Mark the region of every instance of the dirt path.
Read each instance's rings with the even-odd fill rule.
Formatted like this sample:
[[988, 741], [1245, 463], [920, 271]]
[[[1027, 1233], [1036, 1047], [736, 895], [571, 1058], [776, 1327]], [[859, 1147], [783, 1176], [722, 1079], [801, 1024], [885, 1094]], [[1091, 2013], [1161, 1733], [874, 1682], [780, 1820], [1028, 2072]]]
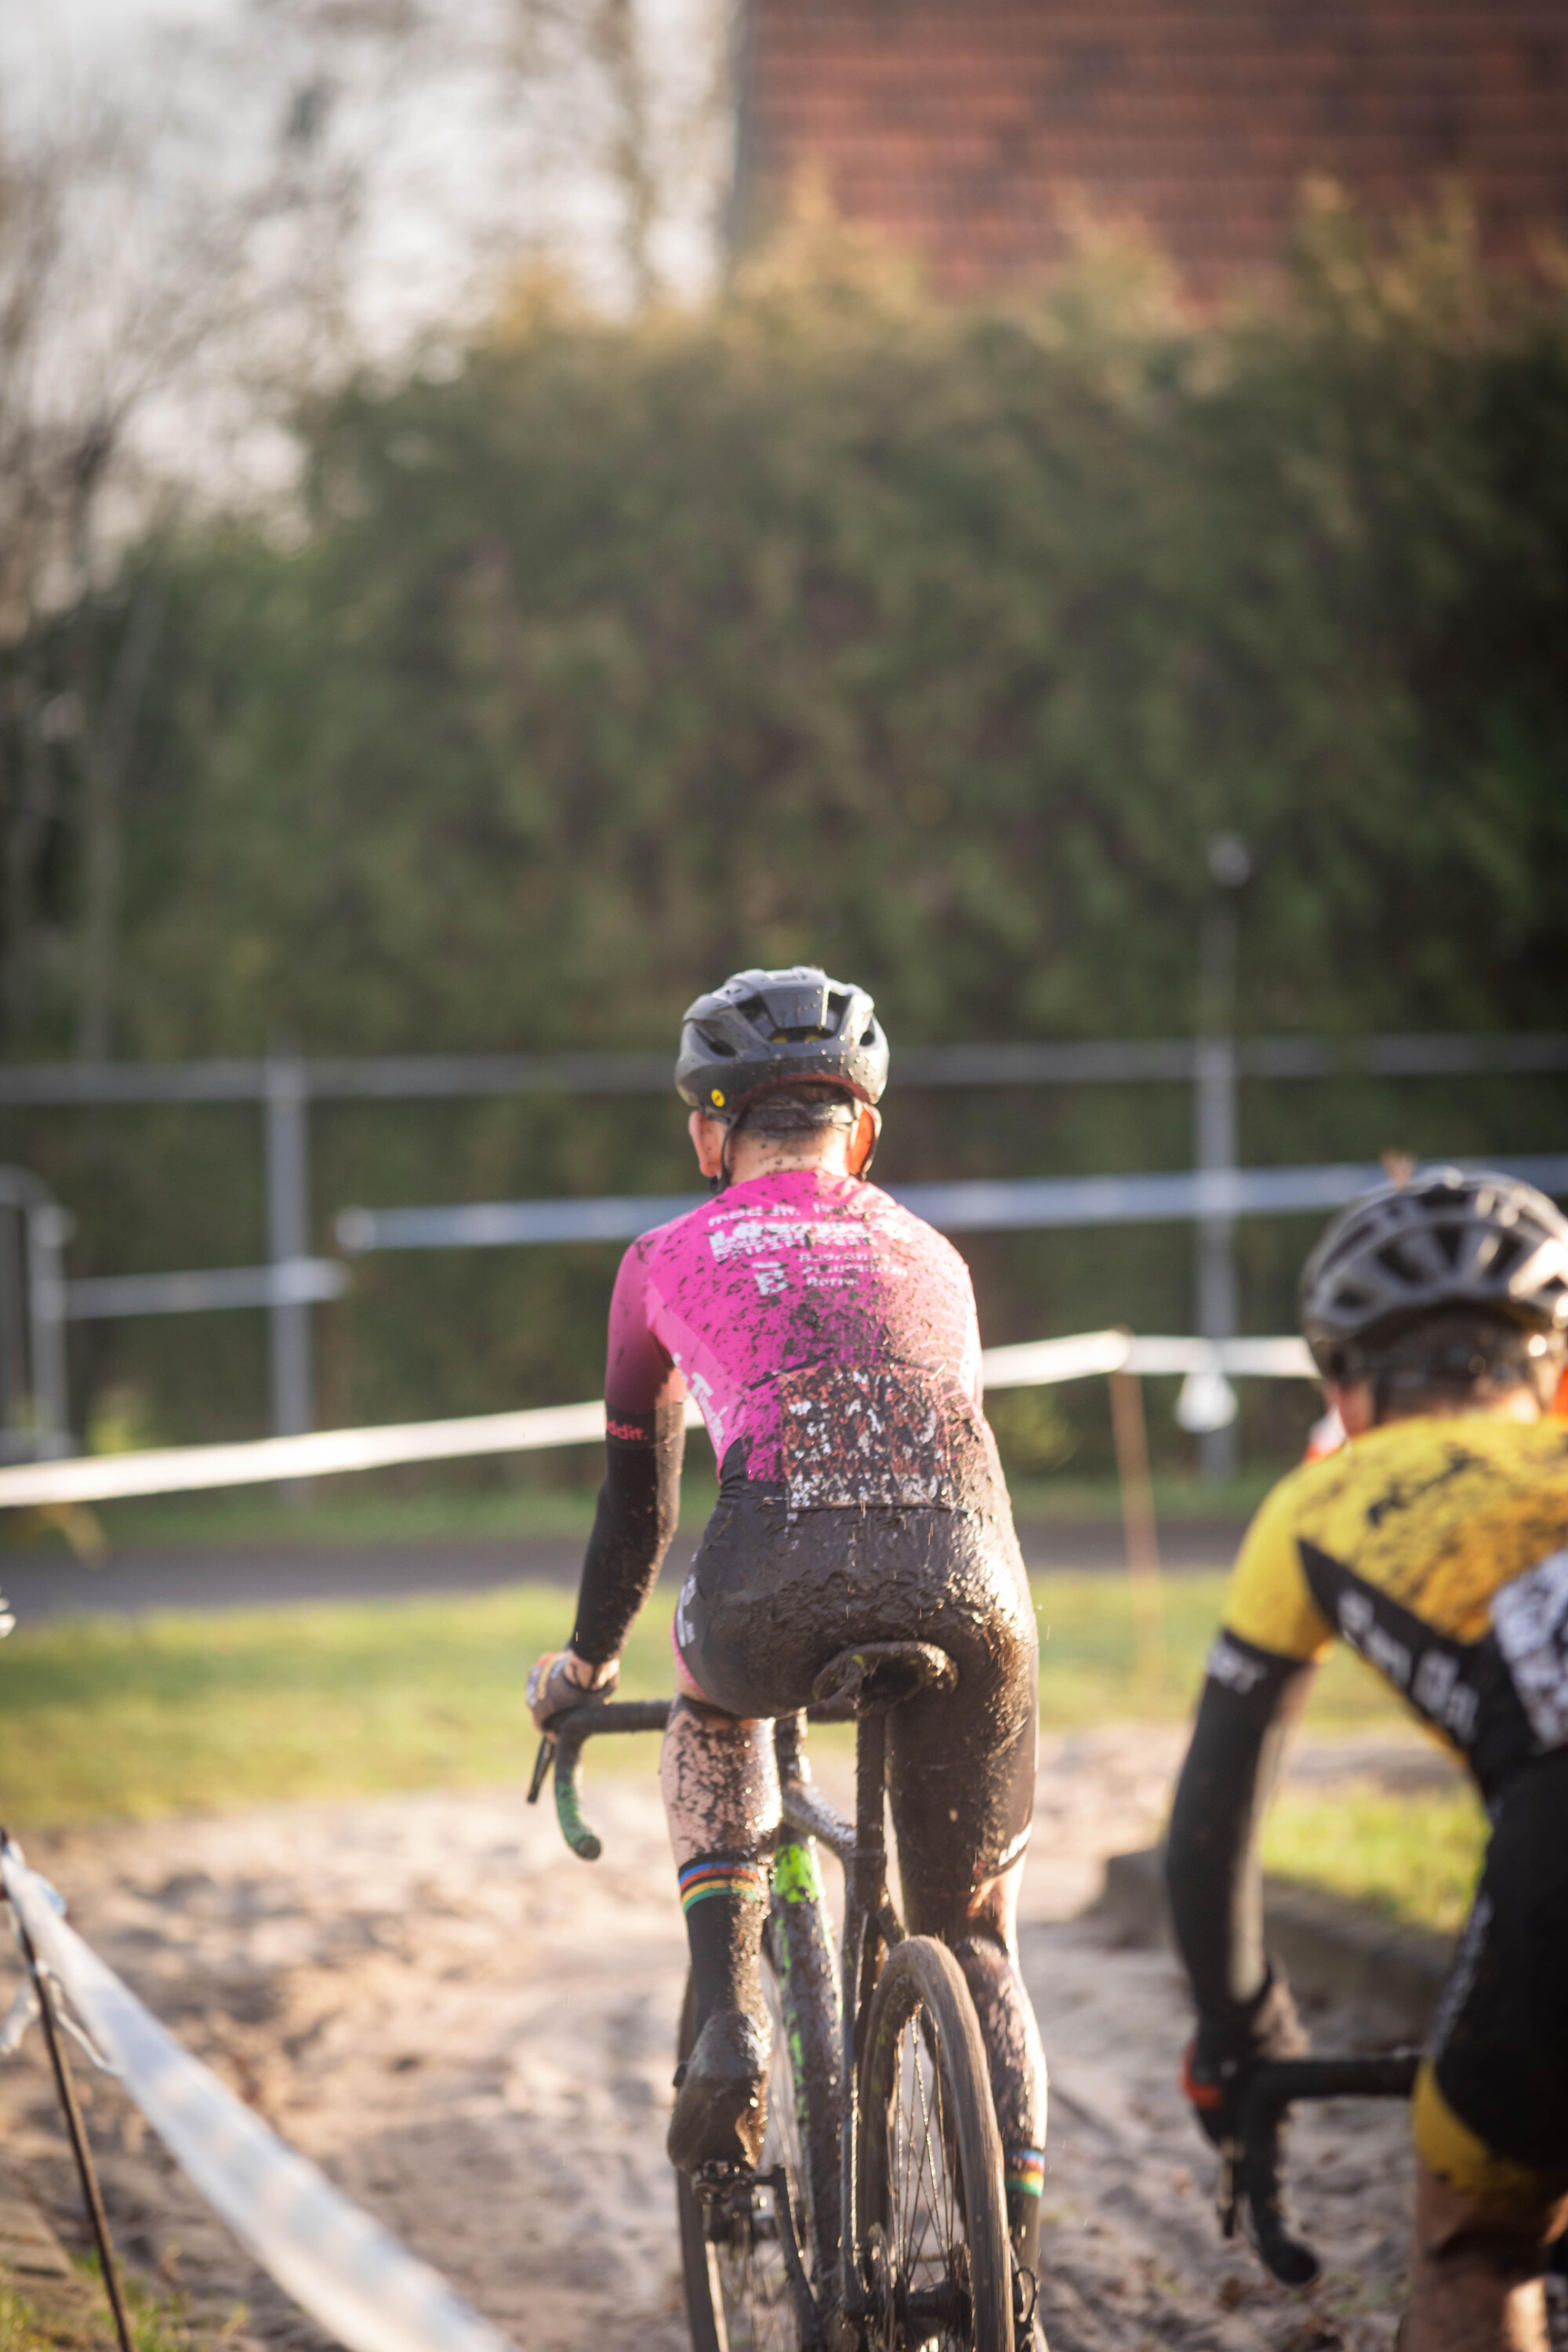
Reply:
[[[35, 1840], [28, 1855], [67, 1891], [76, 1924], [169, 2024], [283, 2132], [531, 2352], [583, 2352], [604, 2344], [685, 2352], [664, 2126], [684, 1950], [651, 1776], [597, 1780], [590, 1800], [606, 1855], [587, 1868], [564, 1853], [547, 1811], [528, 1812], [516, 1790], [296, 1808]], [[1300, 2127], [1300, 2217], [1333, 2261], [1331, 2283], [1307, 2302], [1268, 2287], [1252, 2260], [1218, 2244], [1209, 2203], [1212, 2171], [1172, 2082], [1186, 2020], [1173, 1968], [1163, 1956], [1112, 1948], [1093, 1923], [1078, 1920], [1107, 1853], [1147, 1841], [1163, 1812], [1181, 1735], [1127, 1728], [1048, 1745], [1025, 1907], [1024, 1956], [1054, 2074], [1043, 2248], [1054, 2352], [1134, 2352], [1146, 2346], [1385, 2352], [1392, 2340], [1408, 2176], [1402, 2120], [1394, 2110], [1339, 2108]], [[247, 2307], [229, 2343], [316, 2347], [321, 2340], [213, 2221], [111, 2084], [96, 2083], [89, 2109], [118, 2237], [133, 2261], [179, 2281], [204, 2318]], [[0, 2124], [7, 2160], [73, 2242], [80, 2242], [68, 2168], [36, 2039], [0, 2074]], [[1324, 2041], [1349, 2038], [1354, 2021], [1323, 2019]]]

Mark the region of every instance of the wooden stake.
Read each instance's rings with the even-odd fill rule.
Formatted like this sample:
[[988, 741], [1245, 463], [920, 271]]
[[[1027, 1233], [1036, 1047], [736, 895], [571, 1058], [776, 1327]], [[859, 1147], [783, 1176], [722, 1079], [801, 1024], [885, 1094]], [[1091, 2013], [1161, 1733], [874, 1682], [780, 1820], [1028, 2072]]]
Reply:
[[1118, 1468], [1127, 1564], [1133, 1597], [1140, 1675], [1158, 1678], [1163, 1664], [1163, 1611], [1157, 1533], [1149, 1466], [1146, 1424], [1141, 1379], [1135, 1371], [1117, 1370], [1109, 1375], [1113, 1435]]
[[49, 1981], [19, 1912], [13, 1908], [12, 1915], [18, 1941], [33, 1984], [50, 2063], [67, 2126], [121, 2352], [135, 2352], [100, 2188], [75, 2088], [58, 2027]]

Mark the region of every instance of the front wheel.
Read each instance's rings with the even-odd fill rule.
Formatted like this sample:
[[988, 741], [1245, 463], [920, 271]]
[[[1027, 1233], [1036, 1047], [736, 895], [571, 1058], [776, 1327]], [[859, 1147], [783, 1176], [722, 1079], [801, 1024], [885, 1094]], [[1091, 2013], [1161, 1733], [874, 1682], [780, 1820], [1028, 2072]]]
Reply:
[[867, 2340], [879, 2352], [1013, 2352], [1012, 2277], [1005, 2215], [1002, 2154], [983, 2043], [967, 1987], [953, 1956], [935, 1939], [912, 1937], [892, 1949], [877, 1985], [868, 2028], [858, 2147], [858, 2205], [866, 2282], [873, 2307]]

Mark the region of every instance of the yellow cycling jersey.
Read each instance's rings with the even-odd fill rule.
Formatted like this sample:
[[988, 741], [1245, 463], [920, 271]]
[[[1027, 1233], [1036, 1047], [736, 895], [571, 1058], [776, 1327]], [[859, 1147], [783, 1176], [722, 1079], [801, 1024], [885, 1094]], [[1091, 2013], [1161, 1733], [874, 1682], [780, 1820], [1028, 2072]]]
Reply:
[[[1434, 1730], [1468, 1754], [1485, 1781], [1523, 1757], [1568, 1743], [1568, 1427], [1556, 1418], [1531, 1424], [1475, 1416], [1404, 1421], [1375, 1429], [1288, 1475], [1266, 1499], [1242, 1544], [1224, 1609], [1224, 1632], [1259, 1651], [1302, 1662], [1321, 1660], [1342, 1637], [1398, 1689]], [[1209, 1672], [1243, 1689], [1250, 1669], [1221, 1636]]]
[[1227, 1629], [1263, 1650], [1303, 1661], [1325, 1656], [1342, 1628], [1326, 1619], [1308, 1579], [1301, 1551], [1302, 1539], [1418, 1617], [1435, 1632], [1472, 1643], [1486, 1633], [1498, 1590], [1568, 1545], [1568, 1426], [1557, 1419], [1527, 1424], [1474, 1416], [1403, 1421], [1372, 1430], [1333, 1454], [1289, 1473], [1265, 1500], [1245, 1538], [1228, 1589], [1223, 1620]]

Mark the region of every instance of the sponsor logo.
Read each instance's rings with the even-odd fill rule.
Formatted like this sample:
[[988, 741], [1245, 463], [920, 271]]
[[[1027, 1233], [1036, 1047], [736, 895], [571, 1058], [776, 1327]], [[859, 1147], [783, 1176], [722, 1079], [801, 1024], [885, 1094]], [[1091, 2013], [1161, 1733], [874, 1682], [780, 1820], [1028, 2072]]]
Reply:
[[1493, 1598], [1491, 1609], [1492, 1630], [1537, 1740], [1548, 1750], [1568, 1745], [1568, 1549], [1550, 1554], [1530, 1570], [1504, 1585]]
[[1205, 1663], [1207, 1676], [1244, 1696], [1255, 1689], [1264, 1678], [1267, 1669], [1262, 1662], [1248, 1657], [1223, 1633], [1211, 1645]]

